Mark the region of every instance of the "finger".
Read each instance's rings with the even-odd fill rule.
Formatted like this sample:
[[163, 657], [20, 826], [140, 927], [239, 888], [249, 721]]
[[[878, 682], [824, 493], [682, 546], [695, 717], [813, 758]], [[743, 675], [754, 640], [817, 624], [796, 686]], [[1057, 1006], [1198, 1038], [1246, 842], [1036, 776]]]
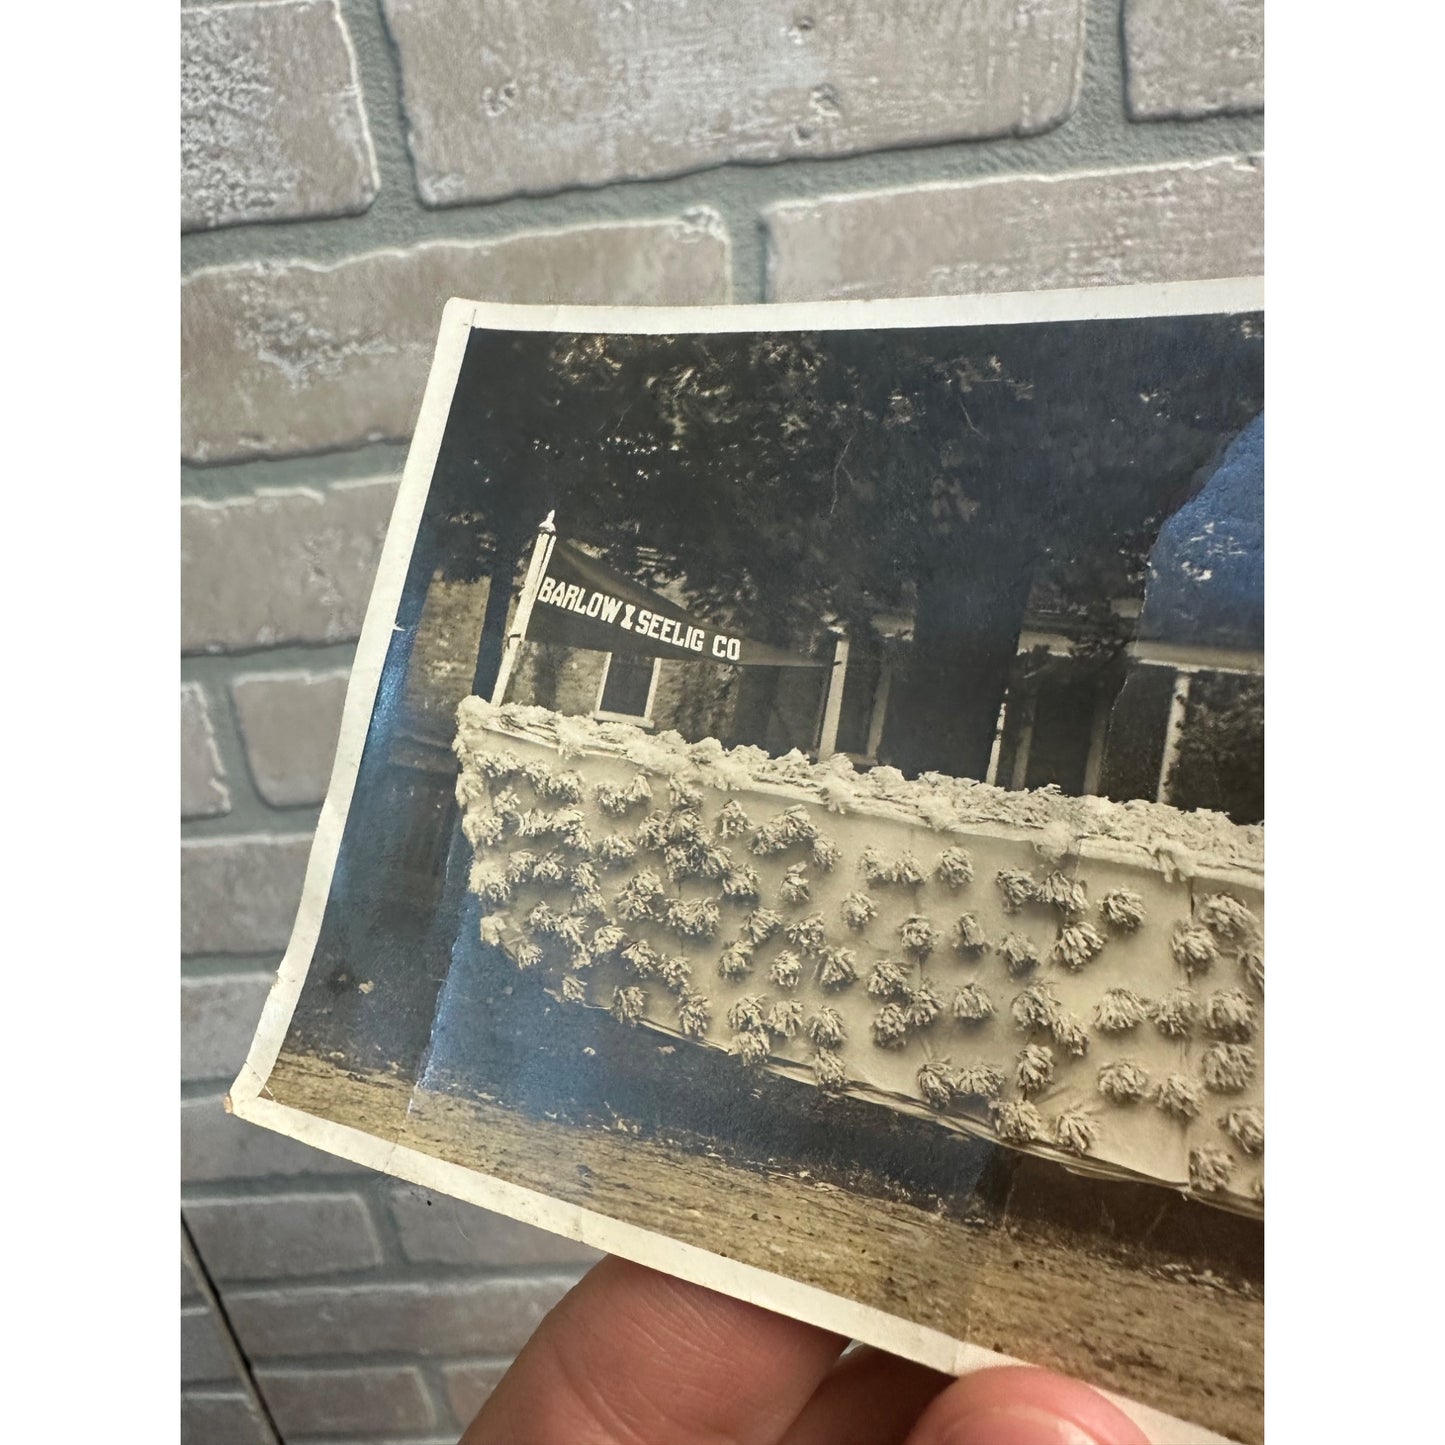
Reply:
[[616, 1258], [599, 1263], [546, 1317], [463, 1437], [462, 1445], [720, 1445], [774, 1445], [827, 1375], [847, 1340]]
[[953, 1382], [951, 1377], [867, 1347], [846, 1356], [830, 1373], [782, 1439], [781, 1445], [900, 1445], [929, 1402]]
[[1006, 1366], [979, 1371], [959, 1379], [932, 1400], [905, 1445], [1151, 1445], [1138, 1426], [1098, 1392], [1077, 1381], [1027, 1366]]

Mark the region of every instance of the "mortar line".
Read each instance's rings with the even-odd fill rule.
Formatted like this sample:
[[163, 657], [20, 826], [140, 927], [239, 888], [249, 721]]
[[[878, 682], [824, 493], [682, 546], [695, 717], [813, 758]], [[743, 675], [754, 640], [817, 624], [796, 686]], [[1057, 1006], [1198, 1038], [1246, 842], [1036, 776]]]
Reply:
[[284, 1438], [257, 1381], [249, 1359], [241, 1345], [234, 1326], [215, 1283], [206, 1267], [182, 1210], [181, 1217], [182, 1250], [200, 1292], [220, 1325], [227, 1350], [261, 1416], [272, 1445], [284, 1445]]

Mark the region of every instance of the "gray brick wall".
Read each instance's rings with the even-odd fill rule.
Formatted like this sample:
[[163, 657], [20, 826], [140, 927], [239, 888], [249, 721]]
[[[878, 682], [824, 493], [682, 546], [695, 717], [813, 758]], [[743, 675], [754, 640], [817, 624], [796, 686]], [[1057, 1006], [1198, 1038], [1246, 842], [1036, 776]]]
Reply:
[[1261, 255], [1263, 9], [1258, 0], [955, 0], [920, 8], [867, 0], [735, 0], [721, 26], [713, 8], [659, 0], [580, 8], [552, 0], [497, 0], [446, 0], [189, 0], [182, 13], [182, 786], [182, 1210], [196, 1254], [182, 1278], [185, 1442], [453, 1441], [541, 1314], [593, 1257], [579, 1246], [375, 1176], [232, 1119], [221, 1109], [284, 947], [334, 749], [341, 701], [443, 301], [454, 291], [488, 299], [659, 303], [964, 292], [1255, 272]]
[[319, 803], [324, 799], [336, 748], [349, 673], [344, 668], [317, 672], [247, 673], [237, 677], [230, 690], [252, 778], [264, 802], [275, 807]]
[[255, 221], [364, 212], [376, 194], [377, 172], [349, 36], [335, 0], [294, 0], [284, 4], [232, 4], [190, 9], [181, 16], [182, 226], [186, 230]]

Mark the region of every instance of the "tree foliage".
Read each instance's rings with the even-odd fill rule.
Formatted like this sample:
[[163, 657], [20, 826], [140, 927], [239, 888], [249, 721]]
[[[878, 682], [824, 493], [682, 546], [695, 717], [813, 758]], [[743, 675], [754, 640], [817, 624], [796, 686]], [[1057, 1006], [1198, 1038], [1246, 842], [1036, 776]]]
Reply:
[[921, 752], [894, 738], [903, 765], [976, 773], [1035, 581], [1094, 623], [1103, 640], [1119, 631], [1108, 601], [1135, 583], [1158, 525], [1188, 497], [1194, 476], [1262, 406], [1262, 341], [1258, 317], [1177, 317], [1005, 327], [672, 336], [475, 333], [466, 359], [434, 486], [442, 570], [462, 577], [510, 567], [543, 514], [555, 507], [562, 533], [600, 547], [610, 563], [650, 585], [677, 583], [697, 609], [766, 640], [806, 648], [835, 619], [859, 636], [885, 611], [917, 617], [899, 686], [922, 734], [937, 739]]

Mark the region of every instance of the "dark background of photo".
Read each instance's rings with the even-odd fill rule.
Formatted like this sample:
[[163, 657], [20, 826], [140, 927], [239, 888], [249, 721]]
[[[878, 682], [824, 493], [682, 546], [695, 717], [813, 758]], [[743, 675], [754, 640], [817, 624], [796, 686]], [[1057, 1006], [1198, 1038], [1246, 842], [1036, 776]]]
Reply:
[[[428, 511], [436, 565], [445, 579], [510, 578], [541, 517], [556, 508], [563, 535], [599, 548], [607, 563], [649, 585], [674, 582], [699, 613], [804, 653], [819, 648], [827, 622], [845, 625], [855, 645], [884, 643], [879, 618], [911, 613], [913, 641], [895, 647], [899, 674], [879, 762], [982, 779], [1030, 602], [1041, 603], [1100, 672], [1135, 638], [1137, 616], [1111, 613], [1112, 602], [1143, 603], [1150, 553], [1166, 520], [1202, 489], [1229, 445], [1263, 409], [1263, 322], [1256, 317], [1185, 317], [995, 328], [688, 337], [476, 335], [468, 349]], [[1262, 646], [1262, 456], [1255, 491], [1200, 498], [1196, 523], [1220, 534], [1209, 558], [1174, 558], [1150, 611], [1151, 631], [1188, 643]], [[493, 586], [483, 637], [497, 639], [507, 589]], [[475, 679], [484, 692], [496, 660], [483, 648]], [[1219, 797], [1178, 798], [1182, 806], [1221, 806]]]

